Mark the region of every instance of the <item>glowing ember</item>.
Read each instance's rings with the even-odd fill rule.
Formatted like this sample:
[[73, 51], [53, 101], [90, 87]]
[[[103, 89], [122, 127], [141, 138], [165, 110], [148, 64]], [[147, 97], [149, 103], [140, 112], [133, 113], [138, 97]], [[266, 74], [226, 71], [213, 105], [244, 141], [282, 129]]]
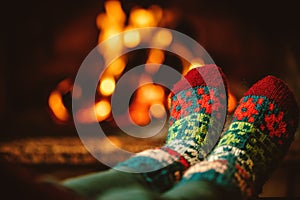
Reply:
[[160, 104], [156, 103], [150, 106], [150, 113], [153, 117], [158, 118], [163, 118], [166, 114], [165, 108], [163, 104]]
[[152, 41], [154, 44], [159, 46], [163, 48], [169, 46], [171, 43], [173, 39], [172, 33], [168, 30], [161, 30], [155, 34], [153, 38], [153, 41]]
[[123, 10], [120, 2], [118, 1], [106, 1], [105, 3], [105, 7], [106, 13], [109, 18], [114, 24], [118, 24], [121, 25], [125, 22], [126, 16]]
[[165, 58], [163, 51], [158, 49], [151, 49], [149, 53], [148, 60], [147, 58], [147, 63], [163, 63]]
[[163, 90], [162, 86], [151, 84], [146, 84], [148, 85], [144, 85], [137, 90], [137, 97], [136, 95], [137, 101], [147, 102], [151, 104], [154, 103], [159, 102], [157, 103], [163, 102], [163, 101], [165, 97], [164, 88]]
[[121, 4], [119, 1], [106, 1], [105, 3], [105, 7], [106, 13], [100, 13], [96, 19], [96, 23], [98, 27], [101, 31], [101, 33], [99, 36], [99, 42], [100, 42], [114, 35], [123, 31], [123, 27], [126, 19], [126, 15], [122, 9]]
[[122, 73], [126, 66], [126, 58], [122, 57], [120, 57], [118, 58], [107, 67], [107, 71], [106, 71], [107, 73], [112, 75], [114, 76], [118, 76]]
[[114, 92], [115, 88], [115, 79], [112, 77], [107, 77], [105, 78], [101, 81], [99, 89], [101, 94], [105, 96], [113, 95], [111, 94]]
[[228, 113], [232, 113], [235, 109], [237, 105], [237, 101], [234, 95], [229, 91], [228, 94]]
[[102, 121], [107, 118], [110, 114], [111, 110], [111, 106], [109, 102], [106, 100], [102, 100], [97, 103], [96, 102], [95, 108], [95, 112], [97, 116], [98, 121]]
[[130, 48], [136, 47], [140, 42], [141, 38], [140, 40], [140, 35], [138, 30], [134, 30], [126, 32], [125, 32], [123, 40], [124, 40], [124, 45]]
[[196, 58], [192, 60], [190, 65], [188, 69], [189, 70], [190, 70], [197, 67], [204, 66], [204, 61], [200, 58]]
[[68, 120], [69, 119], [69, 115], [67, 110], [64, 105], [62, 99], [62, 95], [57, 91], [53, 91], [50, 95], [48, 101], [49, 106], [55, 117], [60, 121], [64, 122]]
[[157, 24], [156, 19], [151, 11], [145, 9], [137, 8], [131, 11], [129, 22], [135, 27], [145, 27], [156, 26]]
[[164, 62], [165, 56], [163, 51], [161, 50], [155, 49], [151, 49], [149, 53], [147, 61], [145, 67], [145, 69], [148, 73], [153, 74], [157, 72], [159, 68], [159, 65], [151, 65], [151, 63], [158, 64], [162, 64]]
[[49, 95], [48, 102], [49, 107], [53, 114], [56, 119], [60, 122], [67, 122], [70, 117], [68, 111], [65, 106], [63, 100], [63, 95], [72, 90], [72, 84], [70, 79], [65, 79], [59, 83], [54, 91]]
[[[100, 32], [98, 38], [99, 43], [109, 38], [105, 43], [105, 50], [98, 48], [106, 61], [111, 60], [111, 58], [115, 58], [116, 52], [120, 52], [125, 48], [133, 48], [139, 45], [146, 37], [152, 44], [162, 48], [168, 47], [173, 41], [173, 35], [169, 30], [165, 29], [157, 32], [153, 35], [142, 35], [136, 28], [174, 25], [175, 15], [171, 11], [165, 10], [155, 4], [147, 8], [134, 7], [127, 16], [123, 9], [120, 1], [116, 0], [109, 0], [104, 2], [105, 12], [98, 15], [96, 19], [96, 24]], [[151, 121], [150, 117], [161, 118], [166, 115], [165, 95], [165, 91], [163, 87], [159, 85], [153, 84], [152, 75], [158, 72], [159, 68], [165, 61], [165, 52], [159, 49], [149, 49], [149, 51], [145, 66], [145, 73], [140, 75], [139, 80], [140, 87], [137, 90], [134, 97], [131, 102], [129, 110], [130, 116], [133, 122], [139, 125], [146, 125]], [[128, 60], [127, 54], [121, 56], [110, 63], [106, 63], [107, 67], [100, 79], [99, 85], [97, 89], [97, 94], [100, 100], [93, 105], [85, 105], [85, 107], [75, 113], [75, 117], [78, 122], [85, 123], [93, 123], [106, 120], [111, 116], [111, 105], [108, 100], [115, 91], [116, 82], [125, 70]], [[73, 87], [73, 98], [80, 98], [82, 95], [82, 86], [73, 86], [69, 81], [71, 80], [65, 80], [58, 85], [56, 90], [52, 92], [49, 98], [49, 105], [55, 117], [61, 121], [65, 121], [69, 119], [69, 114], [62, 101], [62, 97], [67, 91], [70, 92]], [[193, 64], [203, 64], [202, 60], [197, 60], [190, 66], [183, 66], [183, 73], [192, 68]], [[177, 44], [173, 45], [177, 52], [181, 50], [188, 54], [190, 50], [185, 48]], [[127, 30], [122, 38], [113, 36]]]
[[130, 118], [132, 121], [134, 123], [138, 125], [143, 126], [147, 125], [150, 121], [149, 113], [147, 104], [139, 103], [135, 103], [131, 105], [129, 110]]
[[76, 121], [77, 121], [81, 123], [92, 123], [97, 122], [93, 119], [95, 119], [95, 113], [94, 108], [92, 105], [91, 107], [80, 109], [80, 110], [76, 112], [76, 117], [75, 115]]

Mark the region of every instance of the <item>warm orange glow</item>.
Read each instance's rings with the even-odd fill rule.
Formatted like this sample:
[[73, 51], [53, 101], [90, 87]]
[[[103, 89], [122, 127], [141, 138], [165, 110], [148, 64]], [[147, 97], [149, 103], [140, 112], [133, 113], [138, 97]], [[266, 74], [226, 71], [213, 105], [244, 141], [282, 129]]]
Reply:
[[148, 73], [153, 74], [157, 72], [159, 68], [159, 65], [149, 65], [149, 63], [162, 64], [164, 62], [165, 56], [163, 51], [158, 49], [151, 49], [149, 53], [149, 55], [146, 63], [148, 63], [145, 65], [145, 69]]
[[98, 28], [101, 29], [101, 36], [102, 42], [105, 38], [106, 39], [114, 34], [121, 32], [123, 29], [124, 24], [126, 19], [126, 15], [122, 9], [121, 4], [119, 1], [106, 1], [105, 3], [105, 7], [106, 13], [102, 13], [98, 15], [96, 19], [96, 23]]
[[[153, 35], [146, 33], [142, 37], [141, 34], [138, 30], [134, 30], [134, 28], [150, 27], [161, 26], [165, 20], [165, 25], [168, 25], [173, 19], [169, 18], [170, 14], [164, 12], [162, 8], [156, 5], [152, 5], [147, 9], [137, 7], [131, 10], [128, 19], [126, 19], [126, 15], [119, 0], [109, 0], [104, 3], [105, 13], [98, 15], [96, 20], [97, 26], [100, 31], [99, 37], [98, 39], [99, 43], [125, 30], [131, 30], [124, 33], [123, 38], [114, 38], [107, 41], [104, 49], [99, 49], [107, 62], [116, 55], [116, 52], [120, 52], [126, 47], [133, 48], [140, 44], [145, 38], [160, 48], [165, 48], [172, 44], [173, 36], [171, 32], [167, 30], [162, 30], [157, 32]], [[133, 122], [139, 125], [147, 125], [150, 121], [150, 115], [156, 118], [161, 118], [166, 115], [166, 109], [164, 105], [165, 97], [165, 92], [162, 86], [154, 84], [151, 76], [159, 70], [160, 64], [163, 64], [165, 60], [165, 55], [163, 51], [158, 49], [150, 49], [145, 68], [146, 73], [140, 76], [139, 83], [142, 86], [137, 89], [135, 97], [131, 103], [129, 111]], [[104, 96], [109, 96], [113, 94], [116, 86], [116, 80], [123, 72], [127, 64], [126, 56], [124, 55], [109, 64], [100, 82], [98, 90]], [[105, 120], [110, 115], [111, 109], [110, 103], [106, 100], [100, 100], [92, 109], [98, 120], [99, 121]], [[90, 108], [79, 113], [85, 120], [91, 122], [93, 116]]]
[[[122, 31], [121, 29], [108, 29], [104, 31], [103, 31], [101, 35], [99, 37], [99, 43], [109, 38], [110, 39], [105, 42], [107, 43], [104, 43], [109, 50], [114, 50], [114, 52], [122, 50], [122, 38], [117, 36], [116, 35]], [[107, 50], [106, 52], [102, 52], [107, 54], [108, 52]], [[112, 37], [114, 36], [116, 36], [116, 37]]]
[[107, 137], [110, 141], [111, 142], [118, 147], [121, 147], [122, 145], [122, 139], [119, 138], [121, 137], [115, 136], [107, 136]]
[[123, 37], [124, 43], [124, 45], [127, 47], [131, 48], [135, 47], [139, 44], [141, 40], [139, 31], [137, 30], [130, 30], [132, 31], [128, 31], [124, 33], [124, 39]]
[[160, 22], [161, 19], [163, 15], [163, 11], [162, 8], [156, 5], [153, 5], [149, 7], [149, 9], [152, 13], [152, 14], [154, 17], [156, 21], [156, 22]]
[[93, 106], [89, 106], [85, 108], [80, 109], [75, 115], [76, 120], [80, 122], [81, 123], [93, 123], [102, 121], [108, 118], [110, 114], [111, 110], [111, 108], [110, 103], [106, 100], [102, 100], [98, 102]]
[[112, 77], [107, 77], [105, 78], [101, 81], [99, 89], [101, 94], [107, 96], [111, 95], [114, 92], [116, 84], [115, 81], [116, 80]]
[[171, 94], [170, 92], [167, 98], [167, 104], [169, 111], [171, 107]]
[[150, 107], [150, 113], [153, 117], [157, 118], [161, 118], [165, 116], [166, 112], [164, 105], [160, 103], [154, 103], [156, 104], [152, 104]]
[[82, 110], [77, 111], [76, 115], [75, 116], [77, 121], [81, 123], [91, 123], [96, 122], [95, 119], [95, 113], [93, 108], [91, 105], [91, 107], [80, 109]]
[[228, 92], [228, 113], [232, 113], [235, 109], [237, 104], [237, 101], [234, 95], [230, 92]]
[[165, 30], [161, 30], [156, 33], [153, 38], [153, 41], [152, 41], [154, 45], [157, 45], [161, 47], [166, 47], [170, 45], [173, 39], [172, 33], [168, 30], [164, 29]]
[[149, 53], [148, 60], [147, 58], [147, 63], [159, 63], [159, 64], [163, 63], [165, 58], [164, 53], [162, 50], [156, 49], [151, 49]]
[[98, 121], [102, 121], [107, 118], [110, 114], [111, 110], [111, 106], [109, 102], [106, 100], [102, 100], [98, 102], [95, 105], [95, 111]]
[[[99, 42], [101, 42], [120, 33], [123, 30], [119, 27], [115, 27], [111, 26], [110, 28], [107, 28], [102, 31], [99, 37]], [[113, 42], [117, 42], [120, 43], [121, 41], [121, 39], [117, 37], [116, 37], [117, 39], [109, 41], [107, 42], [111, 42], [111, 44], [110, 46], [112, 46], [116, 44]]]
[[148, 108], [147, 104], [139, 103], [135, 103], [131, 105], [130, 108], [129, 112], [131, 120], [136, 124], [142, 126], [143, 126], [147, 125], [150, 121], [151, 120], [148, 113]]
[[72, 83], [70, 79], [66, 79], [62, 81], [58, 84], [57, 89], [57, 90], [62, 92], [65, 93], [71, 90], [72, 86]]
[[108, 27], [110, 22], [108, 16], [106, 14], [102, 13], [98, 15], [96, 19], [96, 24], [98, 28], [102, 30], [106, 28], [104, 27]]
[[177, 52], [177, 54], [183, 56], [181, 57], [180, 58], [183, 64], [182, 74], [185, 76], [189, 69], [189, 66], [188, 65], [184, 65], [184, 63], [187, 61], [184, 59], [183, 58], [189, 59], [188, 60], [192, 58], [192, 55], [189, 49], [188, 49], [182, 44], [174, 41], [171, 46], [171, 50]]
[[136, 95], [137, 101], [147, 102], [150, 103], [154, 103], [159, 102], [157, 103], [163, 102], [165, 96], [164, 89], [161, 87], [163, 86], [151, 84], [146, 84], [148, 85], [144, 85], [137, 90], [137, 97]]
[[135, 27], [143, 27], [156, 26], [157, 24], [157, 23], [154, 16], [153, 16], [152, 12], [149, 11], [145, 9], [137, 8], [135, 10], [134, 8], [131, 12], [129, 21], [132, 26]]
[[107, 69], [107, 73], [111, 75], [116, 76], [120, 75], [122, 73], [126, 66], [126, 59], [123, 57], [119, 57], [110, 64]]
[[194, 59], [192, 60], [188, 70], [189, 70], [199, 67], [204, 66], [204, 62], [203, 59], [199, 58]]
[[53, 91], [50, 95], [48, 101], [49, 106], [55, 117], [59, 120], [63, 122], [67, 121], [69, 119], [69, 115], [68, 112], [63, 103], [62, 96], [58, 91]]
[[114, 23], [123, 24], [125, 22], [126, 16], [123, 10], [120, 2], [115, 0], [111, 1], [106, 1], [105, 4], [105, 8], [107, 15]]

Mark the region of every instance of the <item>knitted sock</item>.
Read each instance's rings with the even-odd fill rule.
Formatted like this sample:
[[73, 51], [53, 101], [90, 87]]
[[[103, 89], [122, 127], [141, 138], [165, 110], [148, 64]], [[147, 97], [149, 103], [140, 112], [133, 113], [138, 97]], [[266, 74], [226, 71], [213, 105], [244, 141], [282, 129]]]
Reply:
[[285, 83], [281, 80], [273, 76], [267, 76], [252, 86], [240, 101], [239, 105], [235, 111], [233, 117], [233, 121], [214, 149], [205, 161], [201, 162], [187, 170], [179, 186], [192, 181], [210, 181], [223, 188], [229, 191], [239, 191], [243, 197], [251, 197], [256, 195], [260, 192], [263, 185], [270, 175], [282, 160], [286, 153], [291, 143], [298, 124], [298, 108], [294, 96]]
[[[116, 169], [125, 171], [136, 172], [142, 172], [142, 175], [149, 184], [150, 188], [160, 191], [164, 191], [173, 186], [175, 182], [181, 179], [182, 174], [187, 168], [201, 160], [209, 150], [205, 150], [214, 145], [210, 143], [213, 139], [206, 139], [207, 133], [217, 141], [218, 135], [222, 130], [224, 123], [227, 109], [226, 88], [224, 85], [224, 76], [220, 68], [214, 65], [208, 65], [202, 67], [193, 69], [181, 80], [175, 84], [170, 96], [171, 100], [170, 116], [169, 121], [169, 128], [166, 143], [163, 147], [144, 151], [127, 160], [117, 165]], [[202, 149], [204, 145], [206, 148]]]

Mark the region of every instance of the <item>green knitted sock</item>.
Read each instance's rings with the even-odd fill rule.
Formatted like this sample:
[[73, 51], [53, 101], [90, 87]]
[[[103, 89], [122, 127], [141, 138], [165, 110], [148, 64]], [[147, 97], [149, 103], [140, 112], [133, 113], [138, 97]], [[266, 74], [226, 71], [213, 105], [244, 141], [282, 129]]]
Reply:
[[214, 65], [209, 65], [192, 69], [184, 78], [174, 85], [171, 95], [171, 104], [169, 124], [169, 129], [166, 144], [160, 148], [147, 150], [137, 154], [128, 160], [117, 165], [115, 169], [132, 172], [141, 172], [150, 187], [163, 192], [173, 186], [175, 182], [179, 180], [186, 169], [198, 162], [211, 150], [214, 144], [211, 144], [214, 138], [216, 143], [224, 124], [226, 114], [227, 102], [226, 87], [224, 84], [224, 76], [220, 68]]
[[252, 197], [256, 195], [260, 192], [263, 185], [282, 160], [286, 153], [293, 139], [294, 134], [298, 124], [298, 108], [294, 96], [285, 83], [281, 80], [273, 76], [267, 76], [251, 87], [241, 100], [233, 116], [233, 121], [226, 132], [206, 160], [190, 168], [185, 174], [179, 185], [183, 185], [188, 182], [205, 180], [213, 182], [217, 185], [232, 191], [236, 190], [240, 191], [242, 196], [246, 197]]

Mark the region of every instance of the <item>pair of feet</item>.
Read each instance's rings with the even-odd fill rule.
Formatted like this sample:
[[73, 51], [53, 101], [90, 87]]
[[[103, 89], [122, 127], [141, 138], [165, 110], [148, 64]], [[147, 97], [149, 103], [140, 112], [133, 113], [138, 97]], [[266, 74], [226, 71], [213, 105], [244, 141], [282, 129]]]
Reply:
[[257, 195], [268, 178], [282, 160], [291, 143], [298, 124], [298, 107], [293, 94], [283, 81], [273, 76], [268, 76], [259, 81], [248, 90], [241, 99], [233, 115], [232, 123], [220, 138], [225, 119], [227, 107], [227, 85], [225, 77], [221, 69], [214, 65], [207, 65], [190, 71], [182, 80], [175, 84], [170, 97], [171, 102], [168, 137], [164, 146], [159, 148], [144, 151], [126, 161], [119, 164], [115, 168], [124, 171], [141, 172], [145, 180], [151, 188], [163, 192], [174, 186], [179, 187], [188, 183], [200, 181], [208, 181], [229, 191], [234, 190], [240, 192], [243, 197], [251, 197]]

